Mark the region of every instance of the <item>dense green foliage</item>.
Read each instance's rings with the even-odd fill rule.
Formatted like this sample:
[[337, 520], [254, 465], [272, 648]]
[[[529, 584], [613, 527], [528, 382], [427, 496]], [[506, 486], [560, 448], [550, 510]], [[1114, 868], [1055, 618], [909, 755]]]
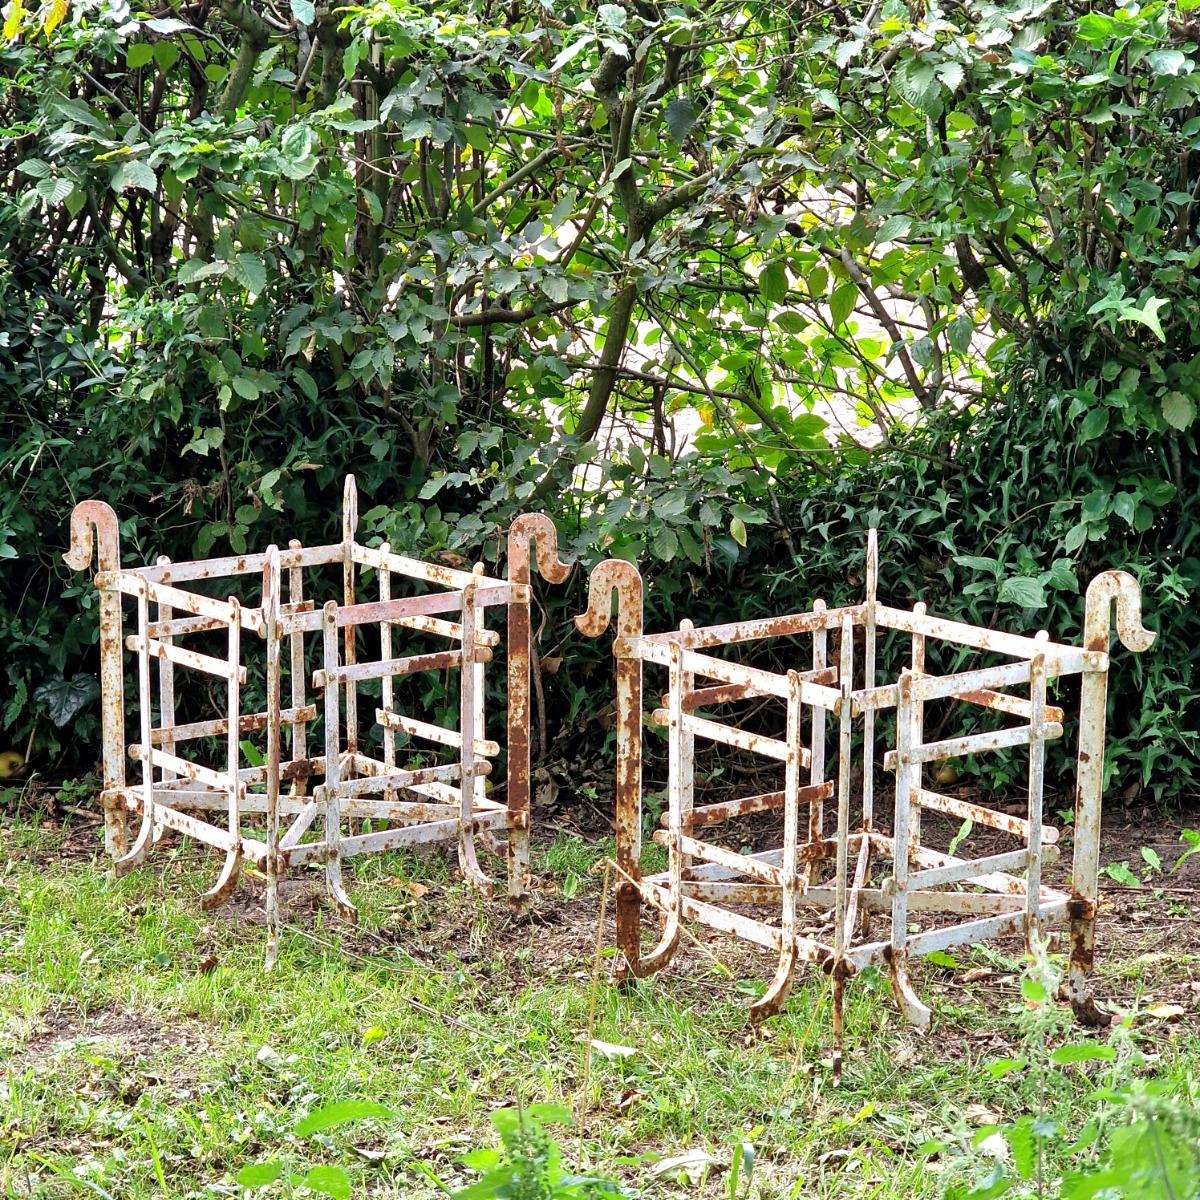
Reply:
[[[184, 556], [331, 535], [340, 474], [356, 469], [365, 497], [364, 530], [407, 550], [492, 556], [513, 513], [545, 506], [585, 560], [604, 550], [636, 557], [651, 577], [654, 620], [729, 618], [850, 591], [865, 525], [883, 528], [885, 585], [900, 600], [922, 594], [945, 613], [1076, 636], [1085, 581], [1101, 566], [1126, 566], [1142, 576], [1160, 648], [1119, 673], [1113, 725], [1122, 780], [1171, 794], [1195, 789], [1200, 630], [1190, 599], [1200, 579], [1195, 520], [1200, 152], [1200, 85], [1191, 18], [1164, 3], [1100, 11], [1039, 2], [956, 5], [570, 4], [268, 4], [230, 0], [168, 8], [9, 0], [0, 51], [0, 449], [0, 630], [8, 687], [0, 722], [41, 768], [73, 766], [96, 739], [85, 591], [56, 561], [73, 501], [101, 494], [126, 518], [129, 557]], [[571, 667], [547, 684], [554, 716], [568, 721], [606, 682], [599, 649], [572, 643]], [[553, 642], [579, 603], [579, 579], [546, 622]], [[58, 721], [77, 721], [68, 750]]]

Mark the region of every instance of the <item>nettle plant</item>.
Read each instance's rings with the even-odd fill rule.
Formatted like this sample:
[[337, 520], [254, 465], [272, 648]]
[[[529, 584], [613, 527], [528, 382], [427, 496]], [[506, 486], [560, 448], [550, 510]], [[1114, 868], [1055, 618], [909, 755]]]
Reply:
[[[1172, 1092], [1145, 1075], [1151, 1070], [1136, 1026], [1141, 1014], [1134, 1012], [1113, 1028], [1107, 1041], [1068, 1042], [1049, 1048], [1069, 1031], [1070, 1019], [1053, 1001], [1063, 978], [1060, 963], [1042, 949], [1031, 958], [1021, 983], [1023, 1047], [1020, 1057], [995, 1060], [987, 1069], [994, 1081], [1005, 1080], [1030, 1111], [1011, 1122], [984, 1125], [948, 1160], [952, 1179], [946, 1191], [947, 1200], [995, 1200], [1000, 1196], [1035, 1197], [1039, 1200], [1182, 1200], [1200, 1193], [1200, 1120], [1197, 1116], [1198, 1091], [1194, 1083]], [[943, 1152], [950, 1148], [940, 1145], [929, 1150]]]

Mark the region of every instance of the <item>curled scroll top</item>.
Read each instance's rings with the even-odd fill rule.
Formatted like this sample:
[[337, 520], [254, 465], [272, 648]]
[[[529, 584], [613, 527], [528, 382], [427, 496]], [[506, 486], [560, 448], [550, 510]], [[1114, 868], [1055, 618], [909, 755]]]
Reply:
[[1084, 636], [1086, 649], [1107, 651], [1112, 607], [1115, 602], [1117, 635], [1122, 644], [1135, 653], [1150, 649], [1158, 635], [1142, 625], [1140, 587], [1133, 575], [1123, 571], [1107, 571], [1093, 579], [1087, 590]]
[[559, 558], [556, 525], [544, 514], [529, 513], [519, 516], [513, 521], [508, 534], [508, 569], [510, 582], [527, 584], [530, 580], [530, 558], [531, 546], [536, 546], [539, 575], [549, 583], [560, 584], [566, 581], [571, 569], [570, 565]]
[[119, 532], [116, 514], [107, 503], [97, 500], [88, 500], [77, 504], [72, 513], [70, 523], [70, 549], [62, 555], [68, 566], [77, 571], [86, 570], [91, 563], [94, 543], [99, 571], [120, 570]]
[[617, 635], [621, 637], [638, 637], [642, 632], [642, 579], [636, 567], [627, 560], [611, 559], [602, 562], [595, 567], [590, 575], [587, 611], [575, 617], [575, 625], [584, 636], [599, 637], [610, 624], [613, 594], [617, 596]]

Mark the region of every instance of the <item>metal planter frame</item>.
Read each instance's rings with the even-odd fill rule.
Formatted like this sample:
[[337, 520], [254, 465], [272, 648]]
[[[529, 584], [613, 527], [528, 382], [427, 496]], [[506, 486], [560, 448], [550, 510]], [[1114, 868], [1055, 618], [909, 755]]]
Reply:
[[[329, 896], [344, 919], [357, 917], [343, 882], [342, 862], [355, 855], [431, 843], [456, 844], [461, 871], [476, 888], [490, 895], [493, 886], [476, 859], [475, 838], [507, 839], [508, 896], [518, 905], [526, 895], [529, 854], [531, 593], [531, 546], [537, 545], [539, 573], [549, 582], [563, 583], [570, 568], [558, 559], [556, 530], [548, 517], [531, 514], [517, 518], [508, 535], [508, 579], [488, 578], [481, 563], [466, 572], [359, 544], [356, 480], [345, 478], [340, 543], [306, 548], [297, 541], [256, 554], [131, 568], [122, 567], [116, 513], [103, 501], [87, 500], [74, 508], [67, 564], [79, 571], [98, 561], [105, 838], [118, 875], [139, 865], [168, 828], [225, 852], [220, 875], [201, 903], [212, 908], [228, 899], [246, 862], [265, 872], [269, 963], [278, 951], [280, 875], [289, 867], [320, 862]], [[486, 626], [488, 610], [507, 608], [507, 786], [504, 804], [485, 795], [485, 779], [501, 747], [485, 731], [484, 670], [501, 638]], [[426, 671], [458, 671], [459, 728], [448, 729], [395, 709], [393, 689], [396, 678]], [[224, 692], [224, 714], [214, 720], [177, 723], [177, 690], [200, 677]], [[382, 759], [363, 754], [359, 736], [358, 687], [379, 679]], [[434, 749], [456, 751], [456, 761], [404, 770], [397, 767], [397, 733]], [[260, 647], [265, 660], [266, 710], [243, 713], [242, 694], [249, 676], [243, 655]], [[137, 660], [137, 740], [125, 747], [124, 650]], [[319, 567], [341, 568], [339, 597], [318, 604], [305, 573]], [[447, 644], [443, 651], [395, 656], [396, 640], [415, 633]], [[240, 580], [251, 584], [257, 603], [215, 598], [212, 582]], [[247, 763], [243, 736], [265, 729], [266, 751], [260, 764]], [[360, 661], [358, 630], [378, 628], [379, 657]], [[322, 713], [325, 744], [311, 754], [306, 729]], [[135, 602], [136, 632], [123, 638], [123, 597]], [[202, 653], [186, 643], [219, 636], [225, 653]], [[377, 596], [359, 599], [361, 573], [375, 572]], [[218, 738], [222, 750], [206, 762], [194, 750]], [[141, 767], [137, 784], [126, 783], [126, 754]], [[393, 585], [403, 580], [416, 594], [393, 598]], [[356, 833], [353, 826], [368, 819], [386, 826]], [[247, 817], [264, 830], [261, 837], [247, 834]], [[129, 814], [139, 817], [136, 834], [129, 837]]]
[[[625, 975], [648, 976], [672, 960], [686, 919], [735, 936], [779, 955], [774, 976], [749, 1013], [753, 1023], [779, 1012], [802, 964], [817, 963], [832, 977], [835, 1059], [840, 1064], [844, 981], [870, 964], [886, 967], [899, 1005], [912, 1024], [927, 1028], [931, 1014], [909, 983], [909, 958], [1021, 931], [1030, 942], [1037, 931], [1063, 921], [1070, 925], [1069, 996], [1078, 1018], [1087, 1024], [1105, 1023], [1087, 985], [1093, 964], [1111, 609], [1115, 605], [1118, 637], [1132, 651], [1148, 650], [1156, 635], [1142, 626], [1139, 584], [1127, 572], [1105, 571], [1088, 587], [1082, 647], [977, 627], [928, 615], [924, 603], [902, 611], [877, 600], [877, 541], [868, 534], [865, 602], [772, 618], [652, 634], [643, 632], [641, 575], [629, 561], [605, 560], [591, 574], [588, 609], [575, 623], [589, 637], [605, 632], [616, 600], [616, 804], [617, 938]], [[1059, 831], [1042, 820], [1045, 742], [1063, 736], [1063, 711], [1046, 702], [1049, 681], [1081, 675], [1072, 886], [1070, 893], [1042, 884], [1042, 865], [1056, 858]], [[1028, 760], [1027, 810], [1022, 818], [938, 792], [925, 780], [926, 763], [1020, 747]], [[668, 848], [669, 869], [654, 875], [641, 874], [643, 664], [667, 669], [668, 689], [653, 719], [668, 730], [668, 806], [654, 839]], [[714, 804], [694, 805], [694, 757], [696, 739], [723, 744], [781, 764], [781, 789]], [[1013, 835], [1017, 849], [974, 859], [940, 852], [921, 844], [921, 814], [929, 809]], [[926, 742], [925, 707], [937, 700], [1003, 713], [1016, 720], [1000, 730]], [[804, 668], [778, 673], [716, 656], [717, 649], [782, 637], [807, 639]], [[782, 842], [769, 850], [746, 854], [718, 842], [721, 825], [734, 817], [770, 810], [782, 812]], [[699, 712], [749, 700], [783, 703], [785, 736], [773, 738]], [[927, 658], [939, 644], [1001, 658], [1001, 664], [940, 675], [926, 670]], [[876, 681], [878, 638], [890, 632], [910, 640], [908, 665], [893, 681]], [[875, 766], [894, 773], [894, 817], [890, 831], [875, 821]], [[895, 713], [896, 745], [878, 759], [876, 719], [885, 709]], [[642, 948], [642, 904], [659, 912], [663, 929], [653, 948]], [[801, 932], [801, 910], [816, 910], [833, 932]], [[832, 801], [836, 823], [831, 837], [825, 830], [825, 802]], [[870, 934], [871, 917], [883, 917], [885, 937]], [[827, 726], [834, 724], [836, 755], [827, 756]]]

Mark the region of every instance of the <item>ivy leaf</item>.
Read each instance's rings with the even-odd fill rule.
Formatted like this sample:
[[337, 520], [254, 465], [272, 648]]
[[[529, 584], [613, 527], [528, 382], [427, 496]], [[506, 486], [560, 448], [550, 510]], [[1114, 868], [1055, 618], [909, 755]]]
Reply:
[[667, 105], [664, 112], [664, 117], [671, 140], [678, 145], [682, 142], [694, 125], [698, 117], [698, 111], [690, 101], [684, 98], [674, 98]]
[[101, 691], [95, 677], [79, 672], [69, 680], [60, 675], [41, 684], [33, 693], [34, 699], [43, 705], [47, 715], [56, 726], [61, 728], [68, 724], [79, 712], [98, 697]]
[[1165, 394], [1162, 400], [1162, 414], [1165, 421], [1173, 428], [1181, 431], [1189, 427], [1195, 418], [1195, 407], [1191, 398], [1185, 394], [1178, 391], [1170, 391]]

